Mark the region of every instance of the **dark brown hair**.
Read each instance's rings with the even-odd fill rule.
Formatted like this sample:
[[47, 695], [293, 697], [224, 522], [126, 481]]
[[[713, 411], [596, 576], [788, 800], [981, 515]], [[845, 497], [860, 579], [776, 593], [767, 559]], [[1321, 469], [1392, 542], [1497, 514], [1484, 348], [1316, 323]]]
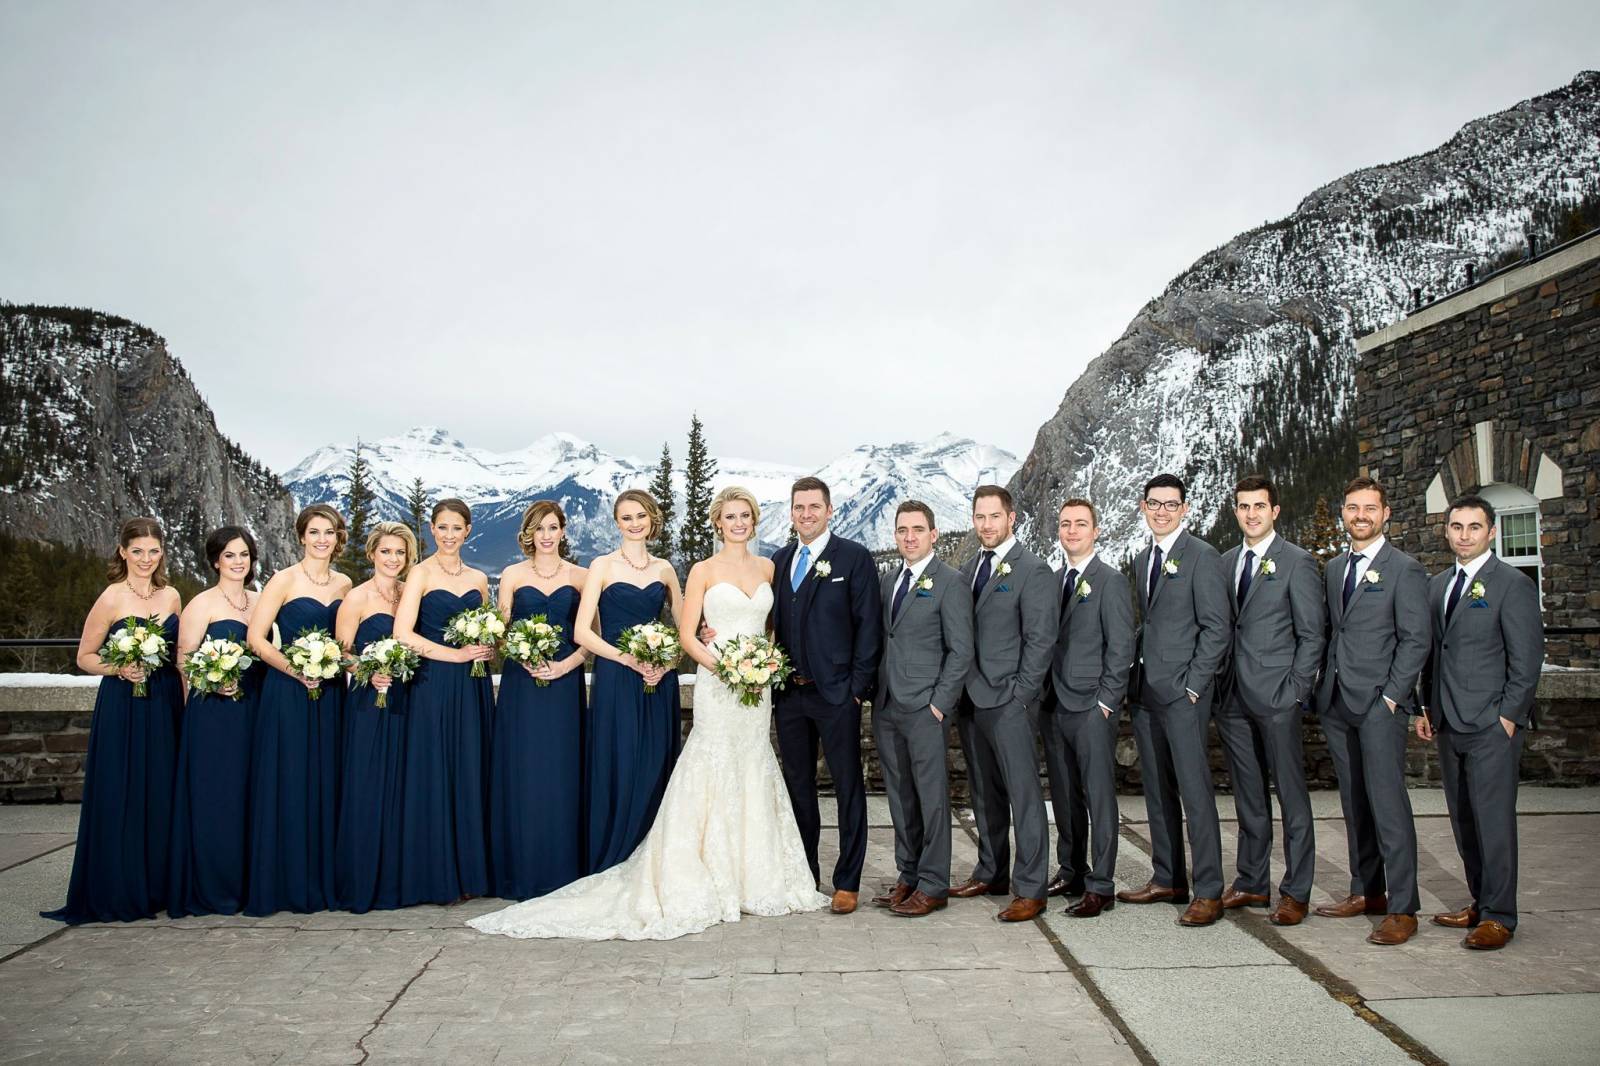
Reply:
[[913, 499], [909, 499], [900, 503], [896, 512], [896, 520], [902, 514], [916, 512], [923, 514], [927, 521], [930, 530], [936, 529], [936, 521], [933, 511], [929, 505], [921, 501]]
[[1343, 488], [1342, 497], [1347, 497], [1351, 494], [1358, 491], [1375, 491], [1379, 496], [1381, 505], [1387, 507], [1387, 494], [1385, 486], [1373, 478], [1362, 476], [1357, 476], [1348, 481]]
[[1277, 488], [1270, 478], [1262, 475], [1248, 475], [1239, 479], [1234, 488], [1234, 500], [1237, 505], [1239, 493], [1245, 492], [1266, 491], [1268, 495], [1268, 502], [1271, 507], [1279, 507], [1279, 497]]
[[1098, 510], [1092, 502], [1084, 498], [1074, 497], [1064, 501], [1058, 509], [1058, 521], [1061, 512], [1070, 507], [1086, 508], [1090, 513], [1093, 525], [1098, 529]]
[[250, 556], [251, 564], [244, 581], [246, 585], [254, 584], [257, 574], [258, 552], [256, 541], [248, 530], [239, 526], [223, 526], [209, 534], [204, 546], [207, 560], [212, 569], [220, 575], [220, 557], [232, 540], [243, 540]]
[[979, 500], [985, 497], [993, 497], [998, 499], [1006, 511], [1010, 513], [1016, 512], [1012, 495], [1005, 487], [991, 484], [978, 486], [973, 495], [973, 505], [975, 509]]
[[535, 530], [548, 516], [553, 515], [557, 518], [562, 534], [557, 548], [558, 554], [564, 555], [566, 544], [565, 532], [567, 525], [567, 516], [558, 502], [551, 500], [537, 500], [525, 510], [517, 535], [518, 545], [530, 559], [536, 555]]
[[151, 517], [135, 517], [125, 521], [119, 530], [116, 549], [112, 551], [107, 570], [108, 582], [115, 583], [127, 580], [129, 573], [127, 563], [120, 551], [127, 548], [133, 540], [147, 537], [156, 539], [162, 547], [163, 554], [151, 578], [152, 589], [164, 588], [168, 583], [164, 531], [159, 521]]
[[802, 491], [819, 491], [823, 496], [825, 504], [831, 508], [831, 495], [828, 485], [819, 478], [812, 476], [807, 476], [796, 479], [791, 488], [791, 505], [795, 495]]
[[305, 507], [296, 518], [295, 524], [296, 538], [303, 543], [309, 523], [316, 517], [322, 517], [333, 523], [336, 536], [336, 543], [333, 554], [335, 558], [342, 554], [348, 539], [348, 529], [344, 518], [336, 508], [326, 503], [317, 503]]
[[454, 513], [461, 517], [466, 525], [470, 526], [472, 522], [470, 507], [463, 501], [458, 498], [446, 498], [438, 501], [433, 508], [431, 514], [431, 522], [437, 523], [441, 515], [447, 513]]

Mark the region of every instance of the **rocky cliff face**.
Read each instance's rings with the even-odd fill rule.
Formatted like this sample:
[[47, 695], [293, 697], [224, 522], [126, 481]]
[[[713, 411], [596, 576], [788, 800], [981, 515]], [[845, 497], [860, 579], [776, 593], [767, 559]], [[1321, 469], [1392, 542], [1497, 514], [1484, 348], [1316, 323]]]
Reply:
[[1291, 216], [1243, 234], [1195, 262], [1137, 314], [1124, 334], [1073, 383], [1010, 484], [1027, 522], [1026, 537], [1040, 549], [1054, 547], [1054, 511], [1062, 499], [1082, 494], [1104, 510], [1102, 544], [1118, 558], [1144, 540], [1136, 500], [1147, 476], [1166, 470], [1186, 477], [1193, 506], [1191, 527], [1225, 541], [1237, 536], [1227, 509], [1232, 483], [1245, 472], [1266, 472], [1282, 485], [1286, 529], [1308, 520], [1319, 495], [1336, 504], [1339, 487], [1358, 465], [1354, 427], [1354, 338], [1403, 317], [1421, 288], [1425, 302], [1466, 284], [1468, 263], [1481, 275], [1534, 242], [1540, 250], [1569, 234], [1574, 210], [1593, 215], [1600, 206], [1600, 73], [1584, 72], [1568, 86], [1467, 125], [1443, 146], [1405, 161], [1354, 172], [1308, 195]]
[[12, 534], [109, 553], [121, 521], [133, 515], [155, 515], [167, 528], [172, 565], [187, 573], [205, 578], [202, 544], [209, 530], [228, 522], [245, 526], [255, 534], [269, 570], [297, 558], [291, 497], [278, 479], [217, 430], [213, 414], [181, 366], [153, 331], [121, 318], [87, 310], [0, 304], [0, 519]]

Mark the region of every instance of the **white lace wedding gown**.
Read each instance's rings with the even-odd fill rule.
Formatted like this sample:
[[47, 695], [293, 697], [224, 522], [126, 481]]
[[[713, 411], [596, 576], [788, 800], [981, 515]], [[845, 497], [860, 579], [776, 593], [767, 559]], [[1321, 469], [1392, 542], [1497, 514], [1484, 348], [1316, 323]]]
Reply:
[[[547, 894], [468, 921], [477, 930], [520, 938], [665, 940], [704, 930], [717, 923], [738, 921], [741, 913], [770, 916], [820, 909], [830, 900], [816, 891], [781, 774], [769, 740], [770, 694], [756, 707], [741, 706], [738, 697], [702, 666], [697, 670], [693, 725], [668, 784], [654, 824], [635, 852], [623, 863]], [[708, 589], [703, 603], [706, 620], [720, 638], [763, 632], [772, 602], [771, 587], [763, 585], [752, 598], [732, 583], [720, 582]]]

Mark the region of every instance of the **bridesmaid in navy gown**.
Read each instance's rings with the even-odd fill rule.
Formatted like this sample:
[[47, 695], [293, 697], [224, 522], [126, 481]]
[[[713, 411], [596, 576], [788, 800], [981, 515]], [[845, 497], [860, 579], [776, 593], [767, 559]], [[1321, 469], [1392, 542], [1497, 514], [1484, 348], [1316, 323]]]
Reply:
[[[274, 624], [285, 647], [307, 630], [321, 628], [333, 633], [338, 607], [351, 588], [350, 578], [330, 568], [348, 538], [344, 518], [329, 504], [313, 504], [300, 512], [295, 525], [305, 553], [298, 563], [275, 574], [265, 586], [252, 613], [248, 634], [251, 651], [270, 668], [260, 690], [251, 744], [247, 914], [259, 916], [281, 911], [304, 913], [326, 910], [335, 903], [334, 867], [339, 759], [345, 684], [343, 676], [314, 685], [289, 671], [287, 659], [271, 639]], [[312, 687], [321, 690], [318, 699], [311, 698]]]
[[[172, 825], [172, 850], [167, 905], [170, 917], [206, 914], [237, 914], [245, 904], [248, 825], [246, 804], [254, 710], [265, 667], [258, 662], [245, 673], [238, 700], [227, 694], [188, 693], [179, 748]], [[176, 662], [181, 662], [206, 639], [228, 639], [246, 647], [248, 626], [255, 598], [247, 587], [255, 581], [256, 544], [251, 534], [240, 526], [225, 526], [209, 534], [205, 546], [207, 560], [217, 575], [217, 584], [196, 596], [181, 614]]]
[[542, 499], [528, 507], [517, 540], [529, 559], [509, 566], [500, 576], [499, 608], [508, 622], [538, 615], [563, 628], [562, 647], [556, 658], [533, 669], [507, 661], [502, 674], [495, 715], [490, 790], [490, 846], [496, 896], [517, 901], [547, 893], [577, 879], [583, 873], [582, 784], [585, 653], [573, 641], [580, 592], [587, 570], [563, 559], [566, 516], [557, 502]]
[[[87, 674], [102, 676], [93, 714], [73, 866], [65, 906], [42, 916], [70, 923], [137, 920], [155, 915], [166, 902], [172, 793], [176, 746], [173, 723], [182, 701], [181, 683], [172, 660], [159, 668], [109, 667], [97, 654], [111, 631], [129, 616], [158, 619], [173, 654], [176, 650], [180, 596], [167, 582], [163, 530], [154, 518], [136, 518], [123, 523], [108, 574], [111, 584], [98, 596], [85, 621], [77, 653], [77, 666]], [[138, 698], [132, 694], [138, 681], [146, 682], [147, 694]]]
[[471, 529], [470, 509], [460, 499], [445, 499], [434, 507], [430, 529], [436, 545], [435, 553], [412, 570], [396, 613], [393, 634], [424, 657], [407, 697], [400, 904], [451, 903], [490, 892], [487, 839], [488, 753], [494, 710], [492, 679], [470, 677], [471, 663], [493, 659], [494, 647], [482, 645], [459, 647], [443, 644], [443, 631], [454, 614], [488, 603], [487, 575], [465, 564], [459, 555]]
[[[674, 625], [681, 610], [681, 590], [670, 562], [650, 556], [646, 543], [658, 535], [662, 513], [653, 498], [639, 489], [620, 493], [613, 510], [624, 541], [620, 549], [595, 559], [589, 570], [575, 621], [575, 641], [596, 656], [586, 749], [586, 873], [600, 872], [625, 860], [648, 832], [656, 814], [681, 742], [681, 718], [676, 671], [646, 666], [620, 651], [613, 642], [629, 627], [658, 619], [669, 602]], [[643, 691], [647, 683], [657, 686], [654, 694]], [[598, 613], [600, 633], [592, 629]]]
[[[373, 677], [369, 686], [353, 686], [348, 693], [335, 865], [337, 907], [357, 913], [400, 907], [400, 835], [404, 763], [407, 686], [381, 674]], [[353, 657], [371, 643], [391, 636], [395, 612], [403, 592], [405, 574], [417, 559], [417, 541], [410, 527], [398, 522], [379, 522], [367, 537], [366, 555], [374, 563], [374, 576], [347, 595], [338, 613], [336, 635]], [[386, 693], [384, 708], [376, 705], [379, 693]]]

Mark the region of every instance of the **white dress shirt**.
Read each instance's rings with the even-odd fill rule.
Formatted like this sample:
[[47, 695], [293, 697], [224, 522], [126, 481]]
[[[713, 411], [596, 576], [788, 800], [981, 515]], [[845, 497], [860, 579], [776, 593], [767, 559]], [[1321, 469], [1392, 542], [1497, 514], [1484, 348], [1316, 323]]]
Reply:
[[[981, 565], [981, 551], [993, 551], [993, 556], [991, 562], [991, 581], [996, 577], [999, 566], [1006, 556], [1016, 544], [1016, 537], [1012, 535], [998, 545], [994, 549], [980, 548], [980, 567]], [[977, 570], [975, 567], [972, 585], [976, 588]]]
[[808, 545], [802, 543], [797, 545], [794, 557], [792, 561], [789, 576], [792, 585], [796, 570], [800, 563], [800, 549], [804, 547], [810, 550], [807, 562], [808, 569], [813, 566], [826, 547], [831, 538], [831, 531], [826, 529]]
[[1358, 554], [1352, 551], [1345, 573], [1341, 575], [1341, 581], [1348, 581], [1348, 567], [1352, 565], [1356, 567], [1356, 581], [1357, 585], [1363, 579], [1366, 571], [1371, 565], [1386, 542], [1386, 537], [1381, 535]]
[[1242, 580], [1245, 562], [1246, 552], [1254, 552], [1253, 566], [1258, 570], [1268, 550], [1276, 538], [1275, 530], [1268, 532], [1257, 545], [1252, 546], [1247, 543], [1242, 544], [1234, 575], [1233, 590], [1237, 599], [1237, 591]]
[[[1454, 584], [1459, 578], [1459, 574], [1464, 571], [1468, 577], [1463, 586], [1461, 596], [1462, 600], [1469, 599], [1471, 586], [1477, 575], [1490, 558], [1492, 553], [1487, 550], [1470, 562], [1463, 564], [1458, 560], [1446, 588], [1445, 593], [1439, 604], [1439, 608], [1442, 616], [1449, 601], [1450, 591]], [[1458, 610], [1460, 606], [1458, 601]]]

